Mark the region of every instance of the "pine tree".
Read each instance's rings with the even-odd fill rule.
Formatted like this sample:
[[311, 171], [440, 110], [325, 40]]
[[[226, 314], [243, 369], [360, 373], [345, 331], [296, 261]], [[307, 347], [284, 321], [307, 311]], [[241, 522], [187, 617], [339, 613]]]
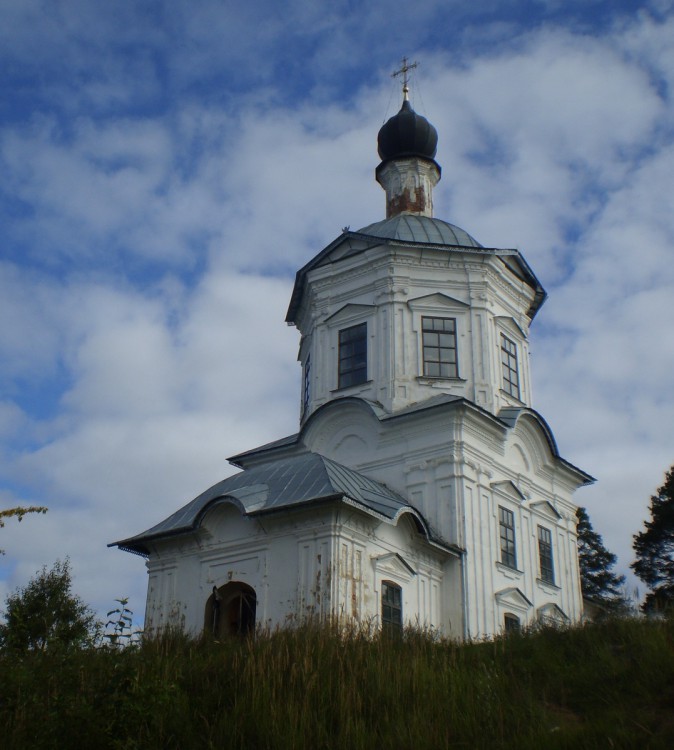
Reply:
[[651, 519], [644, 522], [645, 530], [635, 535], [633, 545], [637, 559], [630, 565], [638, 577], [649, 587], [650, 591], [641, 607], [645, 611], [665, 610], [674, 607], [674, 465], [665, 475], [665, 483], [657, 490], [657, 494], [651, 497], [650, 508]]
[[578, 520], [577, 524], [578, 546], [582, 593], [584, 598], [595, 603], [612, 612], [626, 608], [627, 604], [622, 589], [625, 580], [624, 576], [616, 574], [612, 569], [616, 565], [617, 557], [605, 548], [601, 535], [595, 532], [585, 508], [579, 507], [576, 514]]

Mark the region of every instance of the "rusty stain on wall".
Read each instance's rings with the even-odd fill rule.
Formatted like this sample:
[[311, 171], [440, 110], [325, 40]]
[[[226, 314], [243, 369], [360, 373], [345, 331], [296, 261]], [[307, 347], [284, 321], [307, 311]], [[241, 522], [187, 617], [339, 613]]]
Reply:
[[403, 212], [408, 212], [424, 214], [429, 207], [425, 191], [420, 189], [416, 190], [412, 188], [407, 188], [401, 194], [393, 196], [387, 201], [387, 218], [398, 215]]

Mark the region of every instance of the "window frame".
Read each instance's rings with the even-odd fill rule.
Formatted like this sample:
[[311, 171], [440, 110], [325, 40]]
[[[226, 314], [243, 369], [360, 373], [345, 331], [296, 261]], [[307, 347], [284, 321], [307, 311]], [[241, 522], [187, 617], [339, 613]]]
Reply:
[[555, 585], [554, 560], [554, 554], [552, 540], [552, 531], [545, 526], [537, 525], [537, 533], [539, 560], [540, 580], [549, 584]]
[[518, 344], [501, 330], [500, 333], [500, 343], [501, 387], [504, 392], [521, 402], [521, 382], [518, 351]]
[[[422, 369], [423, 377], [443, 379], [459, 379], [457, 321], [456, 317], [449, 317], [434, 315], [425, 315], [421, 314], [421, 333]], [[451, 337], [451, 345], [443, 347], [441, 335]], [[442, 356], [443, 351], [453, 352], [453, 361], [450, 359], [443, 361]], [[436, 328], [436, 323], [441, 323], [445, 326], [451, 323], [452, 330]], [[437, 352], [437, 359], [431, 359], [427, 354], [427, 350], [433, 350]], [[454, 371], [450, 374], [443, 374], [442, 369], [444, 365]], [[437, 337], [437, 343], [427, 343], [427, 337]], [[437, 366], [438, 370], [437, 374], [429, 372], [431, 366]], [[427, 328], [427, 321], [431, 323], [431, 327]]]
[[515, 517], [514, 512], [508, 509], [503, 506], [499, 505], [499, 527], [500, 549], [501, 557], [500, 562], [505, 566], [517, 571], [517, 549], [516, 540]]
[[[368, 364], [367, 360], [368, 354], [367, 339], [368, 323], [364, 321], [338, 330], [338, 343], [337, 352], [338, 390], [366, 383], [368, 378]], [[355, 348], [362, 343], [362, 352]], [[356, 329], [360, 329], [358, 335], [356, 335]], [[350, 363], [350, 366], [343, 365], [345, 363]]]
[[[402, 632], [403, 626], [403, 614], [402, 587], [390, 580], [383, 580], [381, 583], [381, 619], [382, 629], [389, 632]], [[391, 593], [391, 597], [386, 596]]]

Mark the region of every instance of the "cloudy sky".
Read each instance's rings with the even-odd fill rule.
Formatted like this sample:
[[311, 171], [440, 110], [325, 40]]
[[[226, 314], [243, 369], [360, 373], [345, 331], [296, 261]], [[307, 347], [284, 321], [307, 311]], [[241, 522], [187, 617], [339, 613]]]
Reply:
[[70, 556], [77, 593], [104, 613], [117, 597], [129, 596], [136, 616], [142, 618], [146, 581], [143, 559], [105, 546], [151, 526], [230, 472], [226, 457], [297, 430], [300, 382], [296, 331], [283, 323], [295, 271], [349, 225], [353, 230], [384, 217], [384, 194], [374, 180], [377, 128], [400, 107], [400, 89], [390, 76], [404, 54], [420, 63], [412, 82], [413, 107], [437, 126], [443, 179], [435, 193], [436, 215], [464, 228], [486, 246], [519, 247], [550, 294], [533, 327], [534, 405], [549, 421], [564, 456], [599, 479], [577, 496], [625, 572], [632, 558], [631, 538], [647, 516], [647, 502], [674, 461], [674, 105], [674, 3], [670, 0], [418, 0], [412, 3], [340, 0], [114, 0], [0, 0], [0, 507], [43, 503], [49, 514], [9, 522], [0, 533], [0, 602], [45, 564]]

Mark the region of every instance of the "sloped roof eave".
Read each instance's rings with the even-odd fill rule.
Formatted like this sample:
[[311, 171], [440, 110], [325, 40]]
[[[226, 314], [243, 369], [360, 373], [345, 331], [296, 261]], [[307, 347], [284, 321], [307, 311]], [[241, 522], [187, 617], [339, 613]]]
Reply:
[[[433, 533], [422, 515], [413, 506], [407, 505], [402, 507], [390, 518], [356, 499], [341, 493], [335, 493], [292, 504], [276, 507], [262, 507], [248, 512], [238, 506], [243, 516], [252, 517], [278, 515], [298, 512], [333, 502], [342, 502], [378, 520], [395, 526], [404, 514], [413, 515], [418, 522], [417, 526], [428, 543], [439, 550], [457, 557], [463, 556], [464, 550], [456, 545], [447, 542]], [[192, 534], [197, 532], [206, 513], [220, 498], [216, 498], [200, 511], [190, 526], [149, 535], [140, 535], [116, 542], [108, 543], [108, 547], [116, 546], [121, 550], [147, 558], [151, 555], [148, 545], [155, 542]]]
[[358, 253], [379, 245], [431, 249], [443, 251], [454, 250], [464, 253], [484, 256], [489, 255], [500, 258], [506, 267], [514, 273], [517, 273], [503, 258], [513, 257], [519, 269], [518, 276], [534, 290], [534, 299], [527, 313], [532, 320], [546, 299], [547, 294], [520, 251], [515, 248], [500, 248], [455, 244], [447, 244], [373, 235], [345, 229], [342, 234], [329, 244], [300, 269], [296, 273], [295, 281], [285, 320], [290, 325], [295, 323], [296, 315], [301, 303], [306, 275], [314, 268], [320, 265], [322, 260], [342, 243], [350, 239], [363, 241], [365, 245]]
[[357, 471], [318, 454], [308, 451], [291, 456], [279, 457], [237, 473], [216, 484], [151, 528], [137, 535], [116, 542], [111, 545], [146, 554], [148, 542], [196, 530], [207, 512], [217, 504], [228, 503], [235, 505], [241, 514], [248, 517], [309, 507], [321, 502], [338, 499], [355, 503], [367, 513], [395, 524], [402, 512], [409, 512], [415, 515], [426, 537], [430, 539], [434, 536], [423, 516], [403, 496], [381, 483]]

